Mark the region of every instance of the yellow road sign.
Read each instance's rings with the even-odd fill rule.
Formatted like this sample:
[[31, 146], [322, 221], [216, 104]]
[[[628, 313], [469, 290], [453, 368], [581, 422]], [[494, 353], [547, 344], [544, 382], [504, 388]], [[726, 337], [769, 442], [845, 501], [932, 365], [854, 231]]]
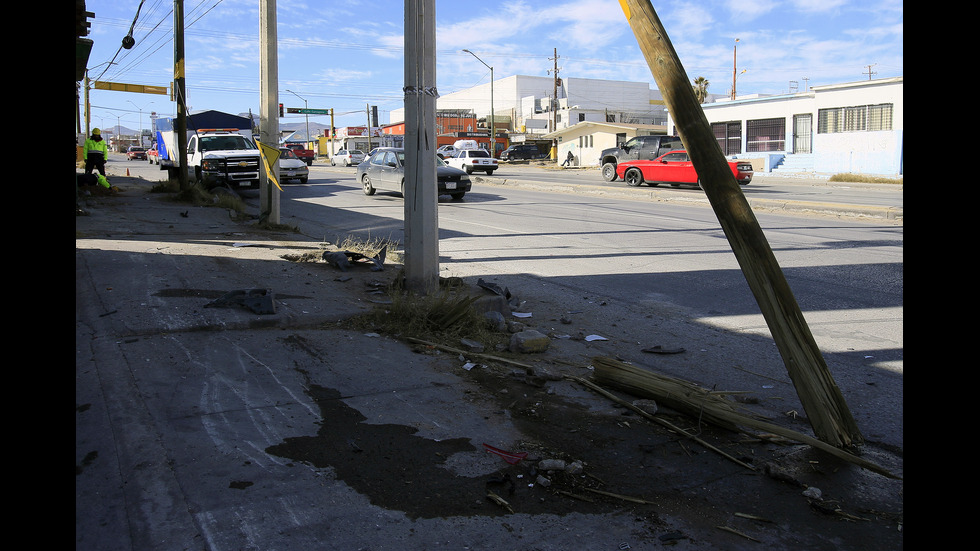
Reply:
[[276, 147], [270, 146], [261, 142], [257, 142], [259, 147], [261, 156], [263, 160], [267, 176], [280, 191], [284, 191], [276, 179], [274, 170], [272, 168], [278, 160], [282, 152]]

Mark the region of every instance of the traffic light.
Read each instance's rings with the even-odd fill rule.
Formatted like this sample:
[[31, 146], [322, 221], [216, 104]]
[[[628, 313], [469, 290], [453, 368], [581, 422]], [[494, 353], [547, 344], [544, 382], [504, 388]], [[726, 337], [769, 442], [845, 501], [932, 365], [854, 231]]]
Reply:
[[283, 103], [280, 103], [278, 104], [279, 108], [279, 116], [280, 118], [284, 117], [284, 108]]

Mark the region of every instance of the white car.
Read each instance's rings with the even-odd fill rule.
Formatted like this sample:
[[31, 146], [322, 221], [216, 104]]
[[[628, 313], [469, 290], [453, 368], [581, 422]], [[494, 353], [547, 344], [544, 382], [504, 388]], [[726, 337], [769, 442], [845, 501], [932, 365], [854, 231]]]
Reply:
[[309, 169], [306, 163], [302, 160], [289, 148], [281, 147], [279, 149], [281, 154], [279, 160], [279, 179], [284, 183], [290, 179], [297, 179], [304, 184], [308, 182]]
[[363, 161], [365, 157], [363, 152], [355, 149], [356, 150], [339, 150], [331, 159], [331, 165], [335, 167], [337, 163], [347, 166], [358, 165]]
[[443, 159], [449, 158], [455, 155], [458, 150], [452, 145], [444, 145], [439, 147], [436, 151], [437, 156]]
[[481, 149], [464, 149], [457, 151], [453, 157], [445, 159], [447, 163], [451, 166], [462, 170], [468, 174], [472, 174], [475, 171], [482, 171], [489, 175], [498, 168], [498, 163], [497, 159], [493, 158], [487, 150]]

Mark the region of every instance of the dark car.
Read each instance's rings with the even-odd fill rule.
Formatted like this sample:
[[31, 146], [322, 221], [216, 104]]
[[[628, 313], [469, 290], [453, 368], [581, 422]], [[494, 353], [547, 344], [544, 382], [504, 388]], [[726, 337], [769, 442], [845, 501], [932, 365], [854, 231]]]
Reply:
[[526, 160], [542, 158], [546, 155], [541, 152], [537, 146], [532, 144], [516, 144], [510, 146], [500, 153], [500, 160], [506, 161], [526, 159]]
[[[365, 195], [374, 195], [377, 190], [384, 190], [400, 192], [404, 198], [404, 185], [405, 181], [404, 172], [405, 154], [403, 148], [379, 147], [372, 156], [357, 165], [357, 180], [362, 186]], [[438, 188], [438, 195], [448, 194], [455, 200], [462, 199], [466, 192], [471, 191], [471, 182], [469, 177], [464, 171], [448, 166], [441, 158], [436, 157]]]
[[[700, 185], [699, 178], [687, 152], [683, 150], [674, 150], [653, 160], [632, 160], [619, 163], [617, 167], [617, 176], [623, 179], [629, 186], [638, 186], [644, 184], [656, 186], [663, 182], [676, 187], [682, 184]], [[733, 160], [728, 162], [735, 178], [742, 186], [750, 183], [754, 173], [751, 162]]]
[[136, 146], [130, 146], [126, 153], [128, 159], [131, 160], [135, 159], [142, 160], [146, 160], [147, 158], [146, 150], [144, 147]]

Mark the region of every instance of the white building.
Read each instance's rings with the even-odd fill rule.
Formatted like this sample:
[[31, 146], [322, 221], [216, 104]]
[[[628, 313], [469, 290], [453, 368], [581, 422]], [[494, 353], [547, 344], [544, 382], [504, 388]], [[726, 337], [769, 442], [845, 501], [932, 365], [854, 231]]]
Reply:
[[[666, 111], [659, 91], [650, 89], [649, 83], [575, 78], [561, 78], [515, 75], [493, 81], [492, 88], [494, 117], [497, 122], [509, 119], [511, 123], [510, 142], [515, 143], [540, 137], [557, 129], [567, 128], [581, 122], [602, 122], [636, 124], [666, 124]], [[479, 118], [486, 118], [491, 108], [491, 82], [437, 97], [436, 110], [473, 109]], [[392, 110], [390, 117], [391, 122], [404, 121], [404, 109]]]
[[[849, 173], [890, 176], [903, 175], [903, 144], [904, 122], [903, 77], [896, 77], [813, 87], [805, 92], [773, 96], [740, 98], [703, 104], [702, 108], [724, 153], [731, 158], [752, 159], [757, 171], [813, 172], [826, 174]], [[667, 132], [675, 133], [674, 124], [668, 113]]]

